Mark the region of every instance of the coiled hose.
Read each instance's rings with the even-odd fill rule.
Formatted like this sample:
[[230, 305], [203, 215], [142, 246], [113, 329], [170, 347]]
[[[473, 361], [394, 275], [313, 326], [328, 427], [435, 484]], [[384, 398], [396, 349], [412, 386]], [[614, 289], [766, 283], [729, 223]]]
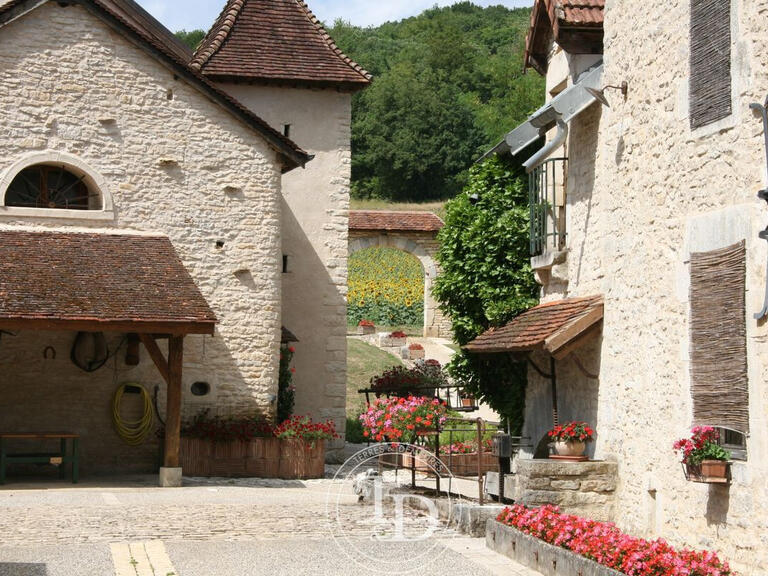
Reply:
[[[112, 408], [113, 420], [117, 434], [128, 444], [134, 446], [141, 445], [152, 430], [154, 418], [154, 413], [151, 397], [149, 393], [142, 385], [138, 384], [129, 383], [119, 386], [113, 397]], [[143, 405], [143, 413], [140, 419], [135, 421], [127, 421], [122, 418], [121, 413], [121, 405], [123, 396], [128, 388], [139, 390], [142, 397]]]

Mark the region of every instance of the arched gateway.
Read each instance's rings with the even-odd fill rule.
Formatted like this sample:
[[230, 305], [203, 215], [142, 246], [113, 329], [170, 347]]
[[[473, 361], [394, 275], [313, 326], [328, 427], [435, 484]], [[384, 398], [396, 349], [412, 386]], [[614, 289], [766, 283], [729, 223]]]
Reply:
[[374, 211], [352, 211], [349, 216], [349, 253], [377, 246], [385, 246], [395, 248], [411, 254], [421, 261], [425, 276], [424, 336], [451, 338], [451, 325], [449, 319], [440, 311], [431, 291], [433, 282], [439, 272], [434, 257], [438, 249], [437, 234], [444, 225], [443, 221], [433, 213], [424, 212]]

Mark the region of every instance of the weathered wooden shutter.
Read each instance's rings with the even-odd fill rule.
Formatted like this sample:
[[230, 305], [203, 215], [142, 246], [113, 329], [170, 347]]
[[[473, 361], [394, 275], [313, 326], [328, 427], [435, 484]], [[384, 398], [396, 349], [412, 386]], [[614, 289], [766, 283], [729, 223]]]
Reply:
[[728, 427], [746, 434], [749, 430], [748, 382], [747, 369], [745, 287], [746, 275], [746, 250], [743, 242], [717, 251], [691, 254], [690, 320], [691, 340], [691, 370], [694, 417], [694, 424]]
[[694, 129], [725, 118], [732, 113], [731, 87], [731, 0], [691, 0], [690, 47], [690, 126]]

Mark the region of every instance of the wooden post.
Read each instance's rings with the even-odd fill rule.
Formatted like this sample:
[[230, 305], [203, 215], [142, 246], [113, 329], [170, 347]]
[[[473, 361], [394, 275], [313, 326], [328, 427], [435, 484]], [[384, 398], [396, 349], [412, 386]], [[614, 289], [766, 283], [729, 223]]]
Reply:
[[179, 453], [180, 449], [182, 379], [183, 351], [184, 336], [172, 336], [169, 340], [167, 396], [165, 438], [165, 445], [164, 468], [178, 468], [180, 463]]

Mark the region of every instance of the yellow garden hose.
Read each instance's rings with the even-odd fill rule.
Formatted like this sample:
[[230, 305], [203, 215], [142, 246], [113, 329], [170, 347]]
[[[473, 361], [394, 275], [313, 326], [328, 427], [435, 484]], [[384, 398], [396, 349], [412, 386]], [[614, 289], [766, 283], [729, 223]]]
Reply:
[[[120, 386], [116, 391], [113, 398], [112, 407], [113, 422], [118, 435], [128, 444], [134, 446], [142, 444], [151, 431], [154, 418], [154, 412], [150, 395], [148, 391], [140, 384], [127, 383]], [[131, 388], [140, 390], [144, 407], [142, 416], [139, 420], [133, 421], [127, 421], [122, 418], [121, 413], [121, 405], [123, 396], [127, 388]]]

